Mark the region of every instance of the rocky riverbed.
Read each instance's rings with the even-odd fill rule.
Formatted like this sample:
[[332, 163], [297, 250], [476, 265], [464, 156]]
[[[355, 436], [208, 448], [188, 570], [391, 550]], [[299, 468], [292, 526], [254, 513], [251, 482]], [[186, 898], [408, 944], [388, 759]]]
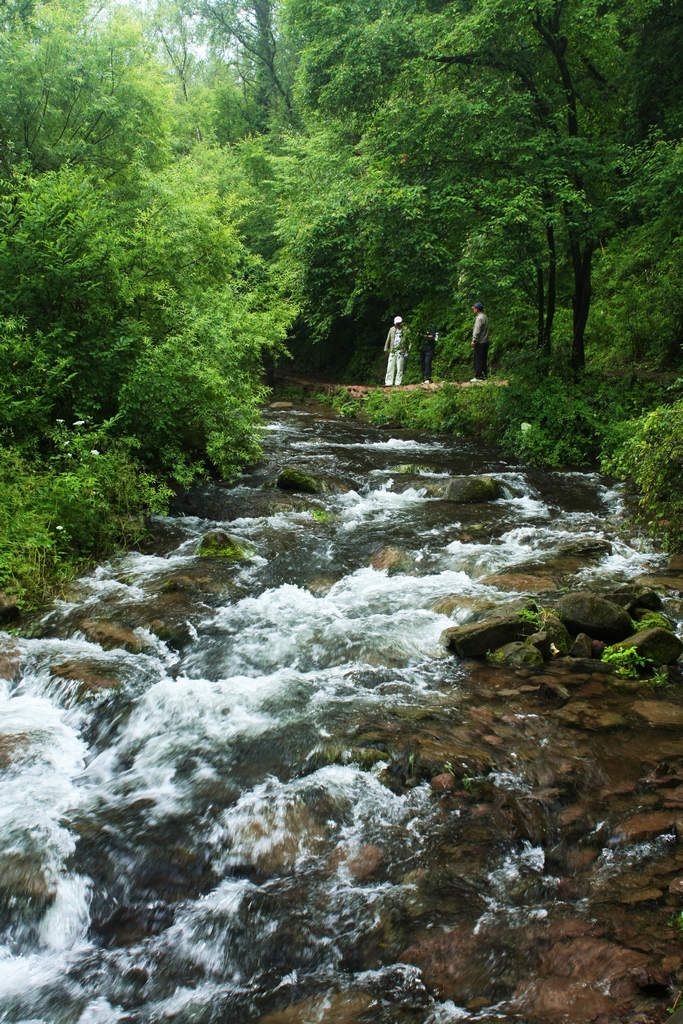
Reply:
[[654, 552], [632, 527], [619, 490], [594, 474], [541, 474], [452, 439], [342, 424], [323, 409], [282, 406], [270, 411], [263, 461], [233, 487], [208, 485], [187, 496], [171, 518], [156, 521], [147, 547], [99, 568], [42, 615], [0, 636], [0, 766], [5, 804], [0, 819], [0, 1020], [85, 1024], [232, 1021], [268, 1024], [663, 1024], [681, 988], [683, 776], [681, 642], [683, 563]]

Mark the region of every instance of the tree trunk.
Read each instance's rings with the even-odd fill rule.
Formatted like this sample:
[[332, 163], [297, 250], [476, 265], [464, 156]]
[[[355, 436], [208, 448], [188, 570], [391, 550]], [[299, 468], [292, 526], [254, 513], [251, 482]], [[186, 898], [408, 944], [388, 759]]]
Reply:
[[589, 310], [592, 291], [591, 284], [591, 272], [592, 258], [594, 246], [589, 242], [583, 248], [575, 237], [570, 237], [570, 241], [574, 278], [574, 293], [572, 298], [573, 314], [573, 335], [571, 365], [576, 372], [581, 372], [585, 367], [584, 334]]

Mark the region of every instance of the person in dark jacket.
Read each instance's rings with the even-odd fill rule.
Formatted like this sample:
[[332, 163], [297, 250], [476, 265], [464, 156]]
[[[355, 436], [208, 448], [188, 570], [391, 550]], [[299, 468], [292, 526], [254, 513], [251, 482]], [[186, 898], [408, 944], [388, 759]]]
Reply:
[[432, 375], [432, 363], [434, 355], [436, 342], [438, 341], [438, 331], [433, 323], [427, 331], [422, 335], [423, 341], [420, 353], [421, 375], [423, 384], [431, 383]]
[[474, 360], [474, 376], [470, 382], [482, 381], [487, 376], [487, 361], [489, 342], [489, 323], [487, 315], [483, 311], [483, 303], [475, 302], [471, 307], [475, 314], [472, 341]]

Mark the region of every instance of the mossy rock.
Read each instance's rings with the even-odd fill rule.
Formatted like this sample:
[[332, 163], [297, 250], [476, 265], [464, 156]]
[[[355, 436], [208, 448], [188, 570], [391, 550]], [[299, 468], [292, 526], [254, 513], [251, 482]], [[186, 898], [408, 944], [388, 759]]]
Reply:
[[568, 631], [562, 622], [559, 617], [549, 612], [545, 612], [542, 616], [542, 629], [548, 636], [550, 643], [554, 645], [558, 653], [563, 655], [568, 654], [572, 645], [572, 639]]
[[225, 532], [220, 530], [207, 532], [201, 539], [198, 551], [199, 556], [203, 558], [218, 558], [233, 562], [247, 560], [253, 555], [253, 548], [235, 539]]
[[655, 628], [642, 631], [612, 646], [614, 650], [624, 650], [635, 649], [639, 655], [650, 660], [656, 665], [674, 664], [683, 652], [683, 643], [670, 629]]
[[637, 610], [633, 616], [638, 625], [639, 632], [648, 629], [659, 628], [675, 632], [674, 625], [665, 615], [660, 612], [644, 608]]
[[451, 477], [445, 486], [444, 498], [449, 501], [460, 504], [473, 504], [495, 500], [503, 496], [503, 489], [500, 483], [490, 476], [464, 477]]
[[406, 475], [438, 474], [442, 472], [441, 468], [435, 465], [423, 464], [404, 464], [391, 467], [390, 472]]
[[275, 485], [281, 490], [301, 493], [316, 494], [324, 493], [327, 489], [323, 482], [299, 469], [292, 467], [287, 467], [280, 472]]
[[499, 648], [487, 656], [487, 660], [493, 664], [515, 668], [532, 668], [541, 667], [544, 663], [542, 653], [530, 643], [520, 642], [511, 642]]

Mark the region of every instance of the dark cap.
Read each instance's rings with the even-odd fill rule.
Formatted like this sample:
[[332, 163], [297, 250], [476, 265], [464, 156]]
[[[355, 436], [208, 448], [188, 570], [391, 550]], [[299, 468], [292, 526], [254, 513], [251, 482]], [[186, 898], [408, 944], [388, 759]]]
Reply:
[[475, 302], [471, 308], [476, 309], [480, 311], [484, 308], [482, 303], [480, 302]]

